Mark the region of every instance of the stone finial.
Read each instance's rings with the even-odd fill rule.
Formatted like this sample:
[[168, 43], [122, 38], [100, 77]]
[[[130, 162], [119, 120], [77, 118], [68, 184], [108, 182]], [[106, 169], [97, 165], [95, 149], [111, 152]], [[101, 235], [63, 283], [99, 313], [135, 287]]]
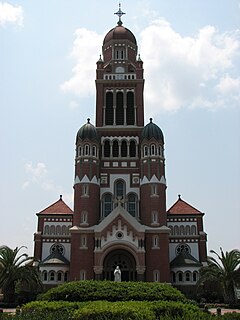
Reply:
[[62, 201], [62, 195], [60, 195], [60, 201]]
[[181, 194], [178, 194], [178, 200], [183, 200], [181, 198]]

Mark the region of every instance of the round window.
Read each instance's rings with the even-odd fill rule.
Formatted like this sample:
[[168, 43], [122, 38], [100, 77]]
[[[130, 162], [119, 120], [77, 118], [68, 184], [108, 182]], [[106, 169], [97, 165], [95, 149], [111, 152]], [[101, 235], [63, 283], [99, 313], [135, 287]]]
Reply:
[[123, 233], [121, 232], [117, 232], [116, 235], [117, 239], [122, 239], [123, 237]]

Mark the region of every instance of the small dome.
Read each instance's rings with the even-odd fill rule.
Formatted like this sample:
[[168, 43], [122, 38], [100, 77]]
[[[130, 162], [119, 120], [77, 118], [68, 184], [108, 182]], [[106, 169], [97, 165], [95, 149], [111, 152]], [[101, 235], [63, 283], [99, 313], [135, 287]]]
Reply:
[[164, 144], [164, 137], [162, 131], [157, 125], [152, 122], [152, 118], [150, 118], [150, 123], [149, 123], [143, 128], [142, 135], [142, 139], [145, 139], [150, 140], [151, 138], [155, 138], [157, 140], [161, 140]]
[[117, 26], [109, 31], [106, 35], [103, 42], [103, 45], [112, 40], [124, 40], [124, 39], [128, 40], [132, 42], [136, 45], [137, 45], [136, 39], [134, 35], [130, 30], [126, 28], [121, 25], [117, 25]]
[[87, 123], [82, 126], [79, 130], [77, 134], [77, 139], [76, 139], [78, 142], [78, 139], [84, 140], [85, 139], [94, 140], [98, 140], [98, 135], [95, 126], [90, 123], [90, 119], [88, 117], [87, 122]]

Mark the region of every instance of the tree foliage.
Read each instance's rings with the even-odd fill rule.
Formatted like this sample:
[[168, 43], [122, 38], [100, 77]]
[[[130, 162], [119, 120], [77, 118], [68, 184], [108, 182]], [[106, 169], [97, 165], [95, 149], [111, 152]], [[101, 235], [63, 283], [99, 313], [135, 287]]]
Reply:
[[2, 246], [0, 249], [0, 287], [2, 290], [4, 297], [4, 301], [9, 302], [14, 302], [15, 298], [15, 294], [16, 286], [27, 286], [31, 290], [36, 289], [41, 287], [41, 282], [39, 278], [37, 270], [32, 266], [33, 258], [28, 256], [26, 253], [20, 253], [21, 250], [27, 247], [17, 247], [14, 249], [12, 249], [7, 246]]
[[199, 284], [204, 283], [208, 281], [214, 281], [218, 283], [221, 287], [223, 291], [223, 294], [225, 302], [232, 304], [236, 302], [235, 291], [235, 286], [240, 283], [240, 251], [235, 249], [225, 253], [223, 251], [220, 247], [220, 255], [216, 252], [212, 250], [210, 252], [214, 254], [217, 257], [208, 257], [208, 265], [204, 267], [200, 270], [200, 277]]

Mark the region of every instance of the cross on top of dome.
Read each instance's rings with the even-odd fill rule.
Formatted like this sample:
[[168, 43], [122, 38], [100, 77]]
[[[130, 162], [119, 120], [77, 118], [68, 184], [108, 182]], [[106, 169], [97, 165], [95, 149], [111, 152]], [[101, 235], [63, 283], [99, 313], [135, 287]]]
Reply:
[[119, 19], [118, 24], [120, 27], [122, 24], [121, 18], [122, 16], [123, 15], [127, 13], [122, 12], [121, 7], [121, 3], [119, 3], [119, 10], [115, 13], [114, 14], [118, 15]]

